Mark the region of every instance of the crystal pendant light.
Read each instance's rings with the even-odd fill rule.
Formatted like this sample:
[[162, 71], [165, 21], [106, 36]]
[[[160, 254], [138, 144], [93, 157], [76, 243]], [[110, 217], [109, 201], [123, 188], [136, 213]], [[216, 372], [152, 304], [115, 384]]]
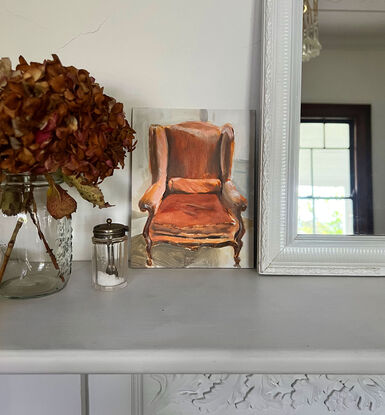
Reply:
[[304, 0], [303, 5], [303, 38], [302, 57], [302, 61], [306, 62], [315, 57], [319, 56], [322, 47], [319, 41], [318, 14], [318, 0]]

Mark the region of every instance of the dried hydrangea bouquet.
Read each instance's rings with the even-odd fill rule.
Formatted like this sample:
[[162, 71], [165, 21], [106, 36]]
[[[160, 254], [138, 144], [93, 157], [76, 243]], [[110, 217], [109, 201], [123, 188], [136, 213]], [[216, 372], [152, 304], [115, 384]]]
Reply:
[[123, 167], [126, 153], [135, 149], [134, 132], [128, 123], [123, 112], [123, 105], [107, 95], [86, 70], [63, 66], [58, 57], [53, 54], [53, 60], [46, 60], [42, 63], [28, 62], [21, 56], [14, 71], [8, 58], [0, 59], [0, 208], [2, 213], [0, 243], [0, 295], [17, 298], [31, 297], [50, 294], [63, 288], [68, 280], [71, 270], [72, 251], [71, 247], [72, 231], [70, 219], [77, 206], [76, 201], [62, 188], [63, 183], [75, 188], [83, 198], [100, 208], [108, 207], [98, 186], [106, 177], [111, 176], [116, 168]]

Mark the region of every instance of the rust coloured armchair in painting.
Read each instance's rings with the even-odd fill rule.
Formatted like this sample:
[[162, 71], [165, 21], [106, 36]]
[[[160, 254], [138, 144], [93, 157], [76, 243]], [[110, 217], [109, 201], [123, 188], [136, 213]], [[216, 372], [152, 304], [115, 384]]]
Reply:
[[219, 127], [207, 122], [185, 122], [180, 124], [165, 126], [154, 125], [149, 128], [149, 139], [150, 165], [152, 176], [152, 183], [139, 202], [140, 211], [148, 211], [148, 218], [143, 231], [147, 253], [147, 265], [152, 266], [151, 247], [162, 242], [182, 246], [189, 249], [196, 249], [202, 246], [216, 247], [233, 246], [235, 265], [239, 265], [242, 240], [245, 231], [241, 213], [247, 206], [247, 201], [237, 190], [231, 179], [231, 172], [234, 144], [234, 131], [230, 124]]

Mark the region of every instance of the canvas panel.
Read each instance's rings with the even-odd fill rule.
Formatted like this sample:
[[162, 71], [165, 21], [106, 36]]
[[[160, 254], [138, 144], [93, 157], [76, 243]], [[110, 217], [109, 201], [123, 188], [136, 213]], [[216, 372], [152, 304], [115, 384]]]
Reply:
[[[190, 198], [178, 198], [178, 209], [172, 209], [172, 215], [164, 216], [165, 208], [170, 209], [167, 203], [162, 207], [157, 207], [159, 214], [151, 222], [148, 233], [154, 242], [151, 248], [152, 267], [179, 268], [232, 268], [234, 264], [234, 247], [230, 244], [238, 230], [238, 225], [232, 224], [234, 214], [229, 210], [221, 194], [223, 177], [228, 177], [229, 160], [231, 156], [228, 143], [223, 144], [221, 149], [220, 141], [230, 140], [226, 134], [231, 126], [234, 131], [234, 151], [232, 157], [232, 167], [230, 177], [236, 189], [247, 201], [247, 209], [241, 213], [246, 234], [242, 237], [243, 245], [239, 253], [241, 267], [254, 268], [254, 161], [256, 132], [255, 127], [255, 111], [241, 110], [167, 109], [138, 108], [133, 110], [133, 118], [132, 122], [138, 141], [137, 147], [132, 158], [131, 267], [144, 268], [147, 260], [146, 241], [142, 234], [149, 215], [147, 211], [142, 212], [139, 207], [139, 201], [154, 182], [166, 180], [165, 187], [159, 183], [155, 186], [165, 192], [160, 204], [165, 200], [168, 194], [189, 194], [194, 202], [184, 202]], [[174, 128], [174, 124], [187, 123], [193, 127], [201, 128], [197, 142], [192, 137], [189, 145], [190, 136], [170, 136], [175, 129], [179, 133], [185, 126]], [[206, 202], [205, 194], [217, 195], [218, 204]], [[218, 142], [206, 148], [198, 141], [204, 139], [206, 133], [209, 143]], [[159, 126], [167, 126], [161, 128], [165, 133], [154, 147], [154, 141], [159, 133]], [[215, 130], [222, 131], [222, 136], [211, 136]], [[167, 159], [167, 176], [162, 170]], [[197, 157], [197, 149], [201, 153], [203, 157]], [[151, 172], [150, 161], [150, 152], [153, 166]], [[164, 222], [166, 217], [175, 219]], [[173, 174], [169, 177], [169, 165]], [[195, 162], [198, 158], [199, 170]], [[226, 216], [227, 220], [220, 221]]]

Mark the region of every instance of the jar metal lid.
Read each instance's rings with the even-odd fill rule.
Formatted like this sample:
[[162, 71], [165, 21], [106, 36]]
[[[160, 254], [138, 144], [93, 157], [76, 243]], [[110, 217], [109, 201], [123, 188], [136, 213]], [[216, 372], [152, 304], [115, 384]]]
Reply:
[[128, 226], [118, 223], [112, 223], [112, 221], [109, 217], [105, 223], [97, 225], [93, 228], [94, 237], [99, 238], [116, 238], [124, 236], [125, 234], [128, 230]]

